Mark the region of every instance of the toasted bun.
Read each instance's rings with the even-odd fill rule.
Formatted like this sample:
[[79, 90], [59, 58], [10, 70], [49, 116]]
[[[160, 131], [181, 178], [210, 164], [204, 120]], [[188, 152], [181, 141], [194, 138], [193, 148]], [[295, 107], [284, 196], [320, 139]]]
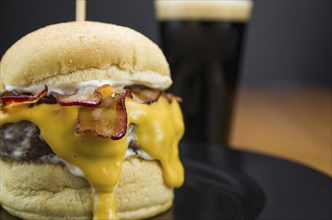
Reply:
[[2, 90], [6, 85], [25, 86], [36, 84], [43, 84], [54, 85], [64, 83], [77, 83], [92, 80], [130, 80], [135, 83], [150, 84], [156, 87], [165, 88], [169, 87], [172, 82], [170, 76], [169, 66], [160, 48], [145, 36], [129, 28], [98, 22], [85, 21], [83, 22], [71, 22], [52, 25], [42, 28], [25, 36], [18, 41], [6, 52], [1, 61], [0, 72]]
[[[46, 220], [71, 219], [92, 219], [91, 191], [88, 182], [83, 178], [72, 175], [66, 167], [62, 165], [46, 164], [22, 163], [0, 160], [1, 170], [0, 175], [1, 185], [0, 201], [2, 206], [10, 213], [24, 219], [42, 219]], [[146, 161], [135, 157], [131, 157], [124, 161], [119, 184], [116, 191], [116, 199], [117, 211], [120, 219], [138, 219], [147, 218], [163, 212], [171, 207], [173, 199], [173, 190], [164, 185], [161, 169], [159, 163], [155, 161]]]

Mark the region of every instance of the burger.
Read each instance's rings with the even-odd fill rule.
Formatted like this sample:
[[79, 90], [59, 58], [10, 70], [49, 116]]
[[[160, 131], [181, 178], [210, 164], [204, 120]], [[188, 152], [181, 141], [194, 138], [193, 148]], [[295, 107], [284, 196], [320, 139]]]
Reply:
[[165, 91], [172, 83], [168, 64], [161, 50], [151, 41], [141, 34], [129, 28], [98, 22], [85, 21], [55, 24], [42, 28], [23, 37], [7, 50], [1, 61], [1, 84], [0, 159], [0, 201], [3, 208], [13, 215], [25, 219], [139, 219], [151, 217], [163, 212], [171, 207], [174, 199], [173, 189], [182, 186], [184, 179], [184, 169], [179, 159], [178, 144], [184, 132], [182, 114], [179, 106], [180, 98]]

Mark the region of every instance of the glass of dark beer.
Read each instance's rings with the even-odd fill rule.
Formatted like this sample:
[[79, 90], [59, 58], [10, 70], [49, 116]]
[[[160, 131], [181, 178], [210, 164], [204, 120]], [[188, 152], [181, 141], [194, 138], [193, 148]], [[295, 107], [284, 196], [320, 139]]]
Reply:
[[250, 18], [252, 6], [252, 2], [248, 0], [244, 1], [180, 1], [160, 0], [155, 2], [156, 15], [159, 23], [162, 48], [170, 65], [173, 80], [173, 84], [169, 91], [183, 98], [181, 105], [183, 112], [186, 128], [184, 139], [190, 141], [198, 141], [227, 146], [229, 140], [234, 101], [239, 75], [242, 48], [246, 26]]

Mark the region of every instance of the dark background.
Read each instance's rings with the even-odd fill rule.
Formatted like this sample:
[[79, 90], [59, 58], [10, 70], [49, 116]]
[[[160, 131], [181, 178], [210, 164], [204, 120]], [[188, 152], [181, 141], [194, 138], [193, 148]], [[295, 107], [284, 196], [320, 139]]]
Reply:
[[[331, 32], [332, 22], [332, 3], [328, 0], [281, 0], [265, 1], [255, 1], [251, 23], [248, 32], [244, 53], [241, 80], [243, 84], [283, 84], [290, 85], [307, 84], [331, 87], [332, 36]], [[1, 0], [0, 5], [0, 56], [17, 40], [29, 32], [49, 24], [75, 20], [75, 0], [20, 0]], [[115, 1], [107, 0], [87, 0], [87, 19], [112, 23], [128, 26], [141, 32], [159, 44], [159, 36], [157, 22], [155, 18], [153, 1], [127, 0]]]

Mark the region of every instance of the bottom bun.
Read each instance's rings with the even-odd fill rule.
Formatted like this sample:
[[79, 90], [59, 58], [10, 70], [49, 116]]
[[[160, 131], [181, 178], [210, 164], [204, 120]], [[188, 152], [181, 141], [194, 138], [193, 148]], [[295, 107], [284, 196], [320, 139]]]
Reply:
[[[64, 165], [25, 163], [19, 163], [14, 161], [0, 160], [0, 200], [2, 207], [11, 214], [24, 219], [92, 219], [92, 209], [91, 190], [87, 181], [83, 178], [72, 175]], [[167, 187], [164, 183], [160, 166], [157, 161], [147, 161], [134, 157], [124, 160], [119, 184], [116, 191], [116, 207], [118, 215], [120, 219], [141, 219], [151, 217], [163, 212], [170, 208], [174, 199], [173, 189]]]

